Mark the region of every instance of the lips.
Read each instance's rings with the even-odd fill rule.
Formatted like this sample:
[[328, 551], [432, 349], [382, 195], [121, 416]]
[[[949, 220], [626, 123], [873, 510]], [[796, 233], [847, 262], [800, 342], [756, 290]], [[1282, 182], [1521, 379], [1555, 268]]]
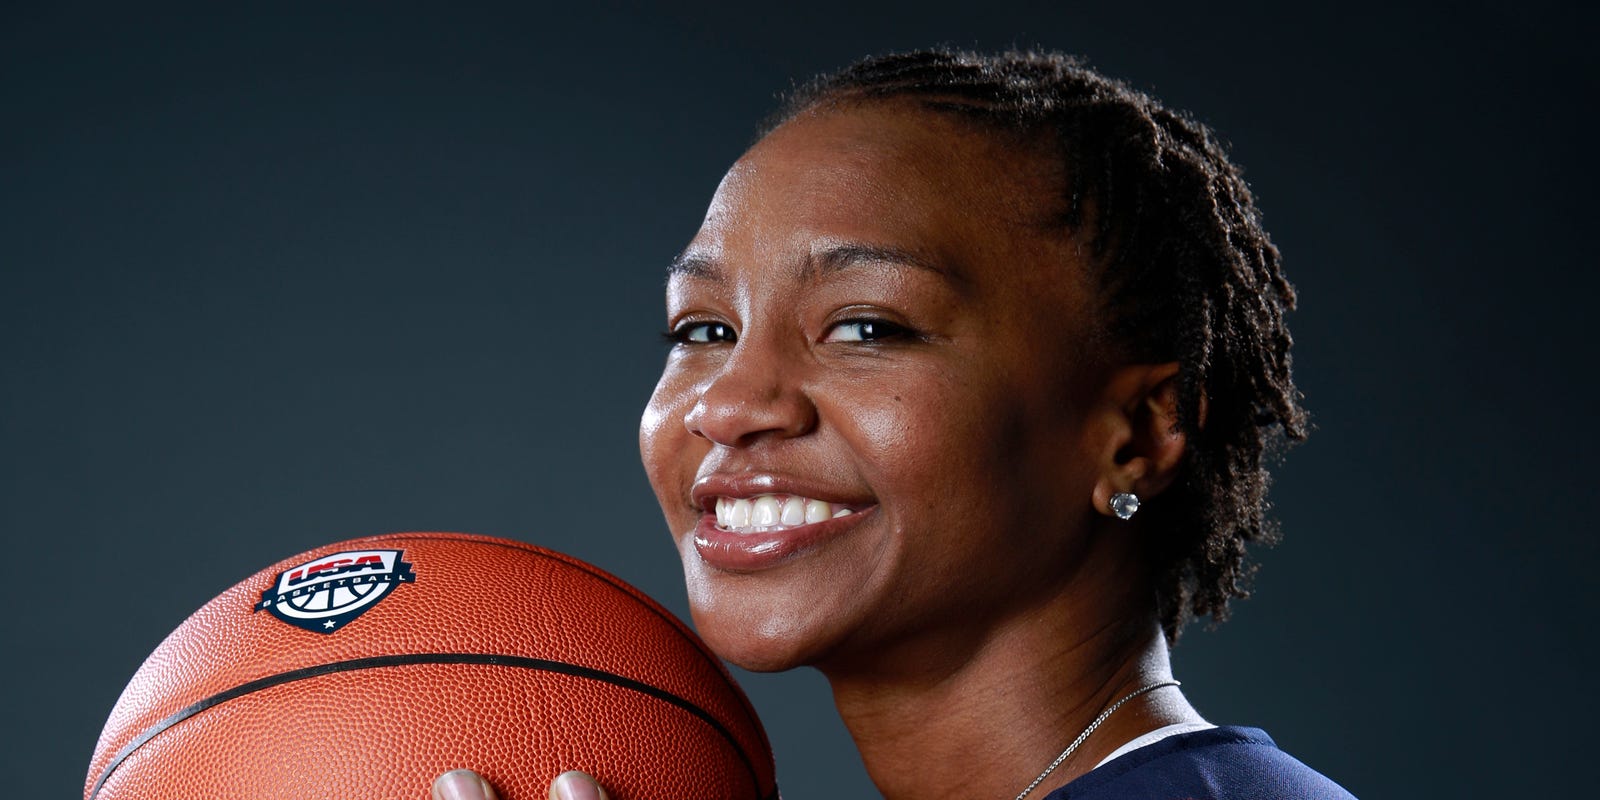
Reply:
[[693, 543], [701, 558], [711, 567], [728, 572], [748, 573], [778, 566], [847, 533], [862, 524], [872, 516], [873, 507], [861, 512], [854, 512], [823, 521], [790, 528], [745, 532], [724, 529], [717, 525], [715, 516], [710, 514], [702, 516], [694, 531]]
[[732, 572], [752, 572], [780, 565], [860, 526], [876, 507], [871, 501], [840, 500], [836, 492], [816, 487], [801, 488], [797, 482], [771, 476], [746, 474], [735, 476], [714, 475], [696, 481], [692, 495], [701, 516], [693, 533], [693, 544], [703, 560], [712, 568]]

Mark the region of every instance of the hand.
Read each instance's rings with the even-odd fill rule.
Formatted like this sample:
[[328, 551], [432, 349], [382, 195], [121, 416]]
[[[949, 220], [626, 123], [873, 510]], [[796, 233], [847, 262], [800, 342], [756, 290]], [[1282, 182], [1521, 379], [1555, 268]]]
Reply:
[[[469, 770], [461, 769], [445, 773], [435, 780], [431, 792], [432, 800], [498, 800], [494, 790], [483, 778]], [[581, 772], [569, 771], [557, 776], [550, 785], [548, 795], [549, 800], [610, 800], [605, 792], [593, 778]]]

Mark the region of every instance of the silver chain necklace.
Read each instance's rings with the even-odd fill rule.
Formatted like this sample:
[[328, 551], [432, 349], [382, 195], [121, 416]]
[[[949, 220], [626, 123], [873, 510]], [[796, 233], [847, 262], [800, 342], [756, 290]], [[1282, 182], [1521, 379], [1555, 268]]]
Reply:
[[1023, 800], [1049, 776], [1108, 718], [1121, 706], [1137, 697], [1163, 687], [1181, 685], [1179, 681], [1167, 680], [1142, 687], [1128, 694], [1109, 706], [1080, 733], [1024, 790], [1016, 796], [1015, 800]]

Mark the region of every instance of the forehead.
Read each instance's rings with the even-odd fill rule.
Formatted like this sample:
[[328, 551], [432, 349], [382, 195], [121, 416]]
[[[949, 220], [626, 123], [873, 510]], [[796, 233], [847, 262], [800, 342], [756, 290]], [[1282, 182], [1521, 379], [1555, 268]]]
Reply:
[[780, 126], [748, 151], [723, 179], [691, 251], [707, 252], [734, 249], [769, 259], [821, 239], [859, 241], [927, 252], [950, 260], [979, 257], [1012, 243], [1064, 239], [1064, 233], [1050, 229], [1060, 170], [1047, 159], [1007, 137], [985, 133], [952, 116], [923, 110], [908, 102], [887, 102], [810, 111]]

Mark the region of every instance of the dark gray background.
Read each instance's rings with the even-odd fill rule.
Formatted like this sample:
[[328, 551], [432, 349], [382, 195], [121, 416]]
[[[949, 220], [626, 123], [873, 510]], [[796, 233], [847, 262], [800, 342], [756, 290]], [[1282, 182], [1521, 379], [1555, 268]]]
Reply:
[[[0, 594], [8, 795], [75, 795], [103, 718], [141, 659], [192, 609], [265, 564], [326, 541], [398, 529], [464, 529], [536, 541], [602, 564], [684, 613], [678, 566], [637, 462], [634, 426], [660, 365], [661, 271], [692, 233], [721, 173], [790, 81], [873, 52], [944, 42], [989, 49], [1032, 44], [1074, 52], [1214, 124], [1244, 164], [1304, 301], [1296, 316], [1298, 373], [1319, 430], [1283, 467], [1274, 494], [1287, 539], [1264, 557], [1257, 595], [1217, 632], [1192, 628], [1177, 652], [1178, 677], [1209, 718], [1264, 726], [1287, 748], [1364, 797], [1588, 796], [1574, 766], [1596, 713], [1589, 634], [1597, 550], [1589, 518], [1595, 422], [1587, 325], [1594, 296], [1593, 25], [1559, 5], [1458, 5], [1450, 12], [1380, 3], [1332, 6], [985, 2], [861, 8], [857, 4], [567, 9], [275, 3], [257, 11], [9, 3], [0, 14], [0, 512], [6, 548]], [[872, 795], [816, 674], [746, 677], [774, 740], [788, 800]]]

